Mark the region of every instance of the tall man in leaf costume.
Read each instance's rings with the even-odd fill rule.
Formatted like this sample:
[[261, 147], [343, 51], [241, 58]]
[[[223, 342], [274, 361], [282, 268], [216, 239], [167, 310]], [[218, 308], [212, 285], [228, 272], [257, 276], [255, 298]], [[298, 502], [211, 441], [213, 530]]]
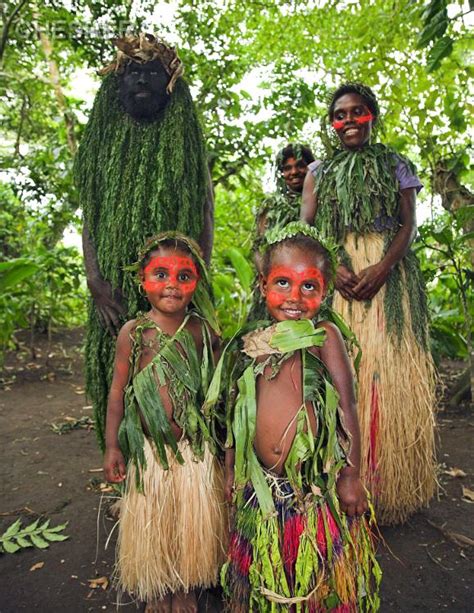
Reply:
[[87, 280], [93, 300], [90, 306], [86, 350], [86, 377], [87, 391], [93, 402], [99, 442], [103, 448], [106, 404], [111, 375], [116, 334], [123, 318], [132, 316], [145, 307], [145, 303], [132, 276], [124, 273], [124, 267], [132, 261], [145, 237], [162, 230], [178, 230], [198, 240], [207, 262], [210, 258], [213, 230], [213, 202], [202, 132], [188, 87], [182, 78], [183, 66], [174, 48], [150, 35], [136, 36], [128, 36], [114, 41], [118, 49], [116, 59], [100, 72], [104, 78], [96, 97], [75, 163], [75, 178], [84, 215], [83, 242]]
[[362, 349], [359, 373], [358, 400], [362, 447], [362, 475], [374, 498], [379, 522], [391, 524], [405, 521], [410, 514], [428, 503], [435, 490], [434, 431], [434, 371], [428, 344], [428, 315], [424, 283], [416, 256], [410, 248], [416, 233], [415, 196], [422, 186], [411, 163], [381, 143], [371, 144], [371, 134], [379, 119], [379, 107], [373, 92], [366, 86], [350, 83], [339, 88], [332, 96], [329, 107], [329, 118], [341, 144], [331, 159], [324, 160], [305, 180], [302, 214], [303, 219], [316, 225], [323, 235], [332, 237], [339, 244], [339, 260], [333, 309], [342, 315], [358, 338]]

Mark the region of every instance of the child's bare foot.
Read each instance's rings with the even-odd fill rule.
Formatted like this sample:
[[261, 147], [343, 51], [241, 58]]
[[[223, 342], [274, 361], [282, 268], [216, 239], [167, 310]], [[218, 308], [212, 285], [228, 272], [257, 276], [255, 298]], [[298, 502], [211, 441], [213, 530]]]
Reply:
[[162, 599], [154, 599], [147, 602], [145, 609], [145, 613], [171, 613], [172, 594], [168, 594]]
[[197, 600], [195, 592], [191, 591], [187, 593], [180, 591], [173, 594], [171, 611], [174, 613], [197, 613], [198, 609], [197, 604]]

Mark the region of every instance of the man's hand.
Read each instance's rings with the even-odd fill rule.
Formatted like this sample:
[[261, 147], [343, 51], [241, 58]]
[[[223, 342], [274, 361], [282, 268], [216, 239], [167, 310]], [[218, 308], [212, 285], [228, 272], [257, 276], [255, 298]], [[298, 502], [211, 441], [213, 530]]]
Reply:
[[358, 284], [359, 280], [358, 276], [343, 265], [339, 265], [336, 272], [335, 287], [346, 300], [351, 300], [357, 298], [354, 292], [354, 287]]
[[358, 475], [346, 474], [343, 472], [339, 477], [336, 486], [337, 493], [340, 503], [340, 509], [349, 516], [362, 516], [368, 509], [368, 504], [365, 490]]
[[360, 301], [372, 299], [386, 282], [389, 272], [382, 262], [368, 267], [359, 272], [359, 281], [352, 289], [355, 299]]
[[92, 295], [99, 319], [103, 327], [113, 336], [117, 336], [119, 330], [121, 326], [120, 316], [126, 317], [126, 311], [122, 294], [119, 289], [113, 290], [109, 282], [100, 277], [95, 277], [92, 279], [88, 279], [88, 286]]
[[104, 458], [103, 468], [106, 480], [112, 483], [118, 483], [123, 481], [126, 477], [126, 467], [122, 452], [117, 448], [111, 448], [107, 447]]

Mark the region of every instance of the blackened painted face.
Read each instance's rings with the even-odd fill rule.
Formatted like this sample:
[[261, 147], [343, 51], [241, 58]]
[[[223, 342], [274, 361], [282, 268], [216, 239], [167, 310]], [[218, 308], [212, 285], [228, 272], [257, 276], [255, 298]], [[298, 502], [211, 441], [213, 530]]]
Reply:
[[124, 71], [119, 77], [119, 98], [126, 112], [138, 121], [154, 121], [169, 101], [169, 94], [165, 91], [170, 78], [159, 60], [155, 60], [142, 64], [132, 61], [126, 67]]

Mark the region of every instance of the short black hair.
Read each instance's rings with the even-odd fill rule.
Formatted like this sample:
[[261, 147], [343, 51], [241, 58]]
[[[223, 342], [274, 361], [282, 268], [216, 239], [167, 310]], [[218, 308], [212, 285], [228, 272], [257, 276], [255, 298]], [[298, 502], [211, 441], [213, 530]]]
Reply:
[[178, 237], [169, 238], [158, 240], [156, 236], [153, 236], [147, 241], [140, 255], [139, 264], [139, 271], [143, 271], [151, 260], [151, 255], [154, 251], [158, 251], [162, 248], [167, 249], [177, 250], [181, 251], [190, 257], [197, 266], [198, 264], [192, 251], [187, 243]]
[[298, 234], [271, 245], [267, 248], [263, 256], [262, 269], [264, 276], [267, 277], [270, 271], [273, 256], [285, 247], [294, 248], [298, 249], [303, 252], [312, 254], [317, 262], [317, 268], [321, 270], [325, 284], [326, 290], [332, 282], [335, 274], [335, 266], [330, 252], [317, 240], [309, 236], [302, 234]]
[[362, 97], [367, 106], [376, 119], [378, 119], [380, 115], [380, 110], [377, 99], [371, 88], [363, 84], [354, 82], [350, 82], [342, 85], [331, 95], [328, 111], [329, 119], [332, 121], [334, 114], [335, 105], [338, 99], [347, 94], [356, 94]]
[[297, 160], [302, 159], [307, 165], [315, 160], [314, 156], [311, 150], [308, 146], [298, 143], [290, 143], [279, 151], [276, 158], [276, 164], [277, 168], [281, 171], [284, 164], [288, 158], [292, 157]]

